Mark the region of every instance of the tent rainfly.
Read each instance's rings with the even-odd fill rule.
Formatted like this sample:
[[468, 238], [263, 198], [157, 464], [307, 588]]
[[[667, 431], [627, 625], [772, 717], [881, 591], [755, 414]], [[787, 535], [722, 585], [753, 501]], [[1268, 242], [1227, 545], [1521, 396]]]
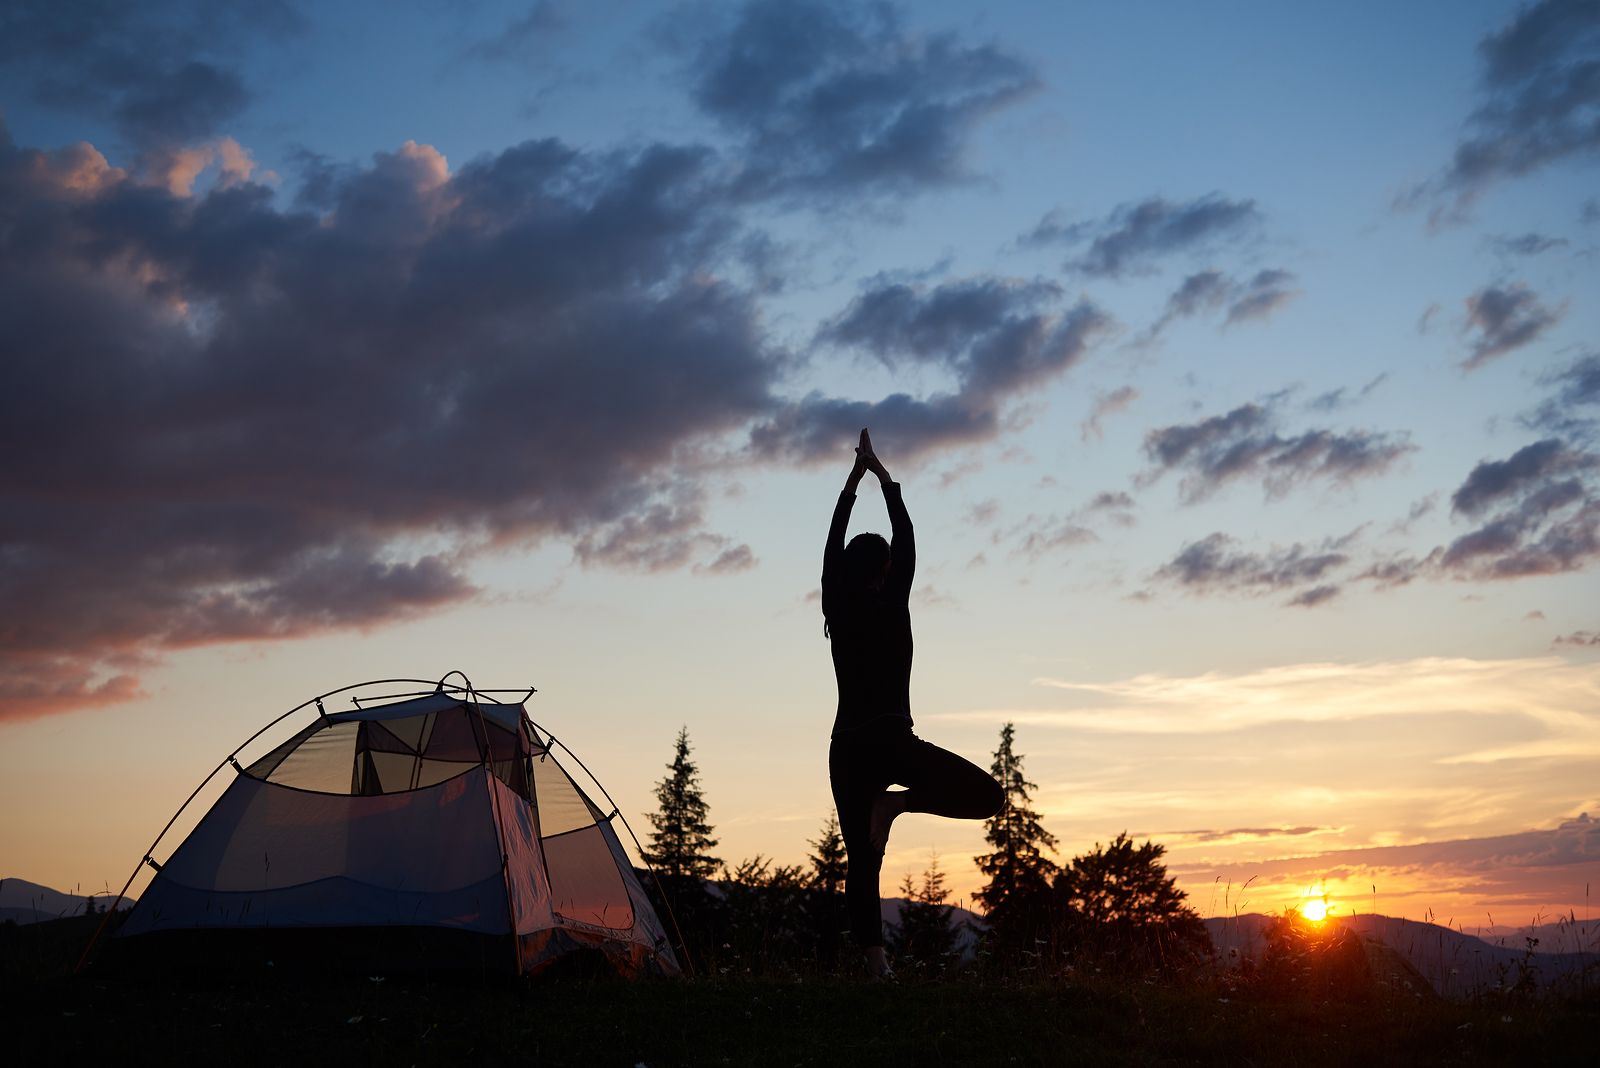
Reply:
[[[420, 681], [388, 680], [335, 690], [281, 715], [217, 766], [234, 768], [235, 778], [165, 863], [153, 859], [160, 835], [144, 858], [157, 872], [116, 936], [129, 951], [205, 935], [213, 951], [235, 932], [338, 942], [342, 936], [407, 946], [407, 934], [428, 938], [434, 963], [453, 961], [438, 945], [464, 947], [460, 956], [531, 974], [580, 949], [598, 949], [623, 974], [677, 974], [680, 969], [663, 926], [635, 875], [613, 826], [618, 810], [601, 811], [554, 756], [557, 746], [588, 775], [571, 751], [527, 717], [523, 702], [535, 691], [481, 691], [440, 681], [429, 690], [356, 699], [350, 711], [328, 712], [324, 700], [359, 689]], [[239, 763], [238, 754], [278, 722], [314, 706], [315, 720], [251, 763]], [[487, 699], [490, 693], [520, 695], [503, 701]]]

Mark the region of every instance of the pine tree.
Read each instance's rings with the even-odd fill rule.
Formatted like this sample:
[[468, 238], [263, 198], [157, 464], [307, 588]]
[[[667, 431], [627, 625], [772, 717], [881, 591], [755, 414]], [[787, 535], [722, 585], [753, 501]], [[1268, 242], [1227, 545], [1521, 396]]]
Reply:
[[905, 877], [900, 888], [904, 900], [898, 924], [891, 930], [890, 948], [902, 962], [932, 972], [942, 971], [954, 958], [958, 932], [951, 925], [952, 908], [948, 902], [948, 891], [938, 857], [934, 854], [923, 874], [921, 886], [917, 886], [909, 873]]
[[985, 822], [986, 840], [994, 850], [974, 860], [989, 882], [973, 896], [984, 907], [992, 931], [1004, 939], [1007, 927], [1030, 926], [1022, 923], [1025, 918], [1040, 918], [1057, 865], [1043, 854], [1045, 849], [1054, 849], [1058, 841], [1042, 825], [1039, 814], [1031, 808], [1031, 791], [1038, 788], [1023, 775], [1022, 756], [1013, 750], [1014, 724], [1004, 724], [991, 771], [1003, 791], [1005, 800], [1001, 810]]
[[847, 871], [846, 862], [846, 849], [836, 815], [832, 813], [822, 828], [819, 839], [807, 841], [814, 851], [809, 857], [811, 864], [811, 885], [816, 889], [829, 894], [842, 891]]
[[682, 727], [676, 739], [674, 760], [667, 766], [669, 774], [655, 786], [660, 809], [649, 816], [653, 826], [646, 858], [665, 878], [683, 877], [710, 878], [721, 868], [722, 861], [709, 852], [717, 845], [717, 839], [711, 837], [712, 826], [707, 822], [708, 808], [699, 784], [697, 766], [689, 759], [690, 749], [686, 727]]

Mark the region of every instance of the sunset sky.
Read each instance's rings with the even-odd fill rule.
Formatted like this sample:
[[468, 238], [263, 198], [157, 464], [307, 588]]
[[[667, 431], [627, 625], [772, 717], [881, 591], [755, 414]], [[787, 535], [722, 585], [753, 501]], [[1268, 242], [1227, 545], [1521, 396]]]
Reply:
[[[1595, 1], [1294, 4], [701, 2], [11, 3], [0, 14], [0, 665], [0, 873], [67, 889], [117, 887], [192, 785], [260, 724], [317, 693], [365, 679], [465, 671], [478, 686], [538, 686], [529, 712], [586, 759], [641, 834], [678, 727], [687, 725], [724, 858], [800, 863], [831, 809], [825, 759], [835, 693], [817, 596], [823, 536], [860, 427], [868, 425], [918, 527], [913, 710], [921, 735], [986, 765], [1007, 721], [1063, 860], [1125, 831], [1156, 840], [1202, 913], [1278, 910], [1321, 882], [1335, 911], [1518, 924], [1600, 902], [1600, 571], [1600, 6]], [[911, 815], [895, 826], [884, 891], [937, 856], [958, 896], [977, 889], [982, 827]], [[877, 488], [865, 485], [852, 529], [888, 529]]]

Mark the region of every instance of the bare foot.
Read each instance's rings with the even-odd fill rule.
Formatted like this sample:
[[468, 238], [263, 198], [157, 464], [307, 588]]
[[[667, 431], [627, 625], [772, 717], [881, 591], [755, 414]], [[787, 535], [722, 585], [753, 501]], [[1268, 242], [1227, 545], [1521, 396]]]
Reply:
[[874, 801], [869, 828], [869, 836], [872, 846], [880, 853], [885, 851], [894, 819], [906, 810], [906, 790], [894, 791], [887, 790]]
[[892, 981], [895, 977], [895, 973], [887, 961], [885, 951], [882, 946], [866, 948], [866, 959], [868, 975], [871, 979], [882, 981]]

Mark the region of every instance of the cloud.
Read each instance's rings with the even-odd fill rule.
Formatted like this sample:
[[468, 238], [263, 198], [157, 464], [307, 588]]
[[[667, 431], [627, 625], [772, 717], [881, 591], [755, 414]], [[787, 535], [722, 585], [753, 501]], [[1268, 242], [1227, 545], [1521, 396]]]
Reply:
[[[1190, 201], [1174, 203], [1158, 196], [1119, 206], [1106, 219], [1064, 226], [1054, 213], [1045, 216], [1021, 241], [1024, 245], [1079, 244], [1088, 239], [1089, 247], [1079, 258], [1068, 262], [1067, 268], [1098, 277], [1119, 277], [1131, 271], [1145, 269], [1166, 256], [1207, 250], [1246, 237], [1260, 225], [1262, 217], [1253, 200], [1230, 201], [1217, 192]], [[1195, 299], [1206, 300], [1205, 293], [1197, 293]]]
[[1131, 837], [1139, 838], [1183, 839], [1201, 843], [1300, 837], [1337, 830], [1329, 827], [1305, 825], [1290, 827], [1250, 827], [1221, 830], [1181, 830], [1150, 832], [1141, 832]]
[[1290, 287], [1295, 278], [1292, 273], [1279, 269], [1269, 269], [1258, 272], [1230, 304], [1225, 322], [1229, 325], [1250, 320], [1265, 319], [1299, 295], [1300, 291]]
[[1350, 407], [1367, 397], [1389, 378], [1389, 372], [1382, 372], [1362, 386], [1352, 398], [1344, 386], [1319, 395], [1307, 403], [1307, 409], [1327, 413], [1338, 411]]
[[250, 103], [250, 92], [232, 66], [247, 48], [265, 41], [282, 41], [300, 33], [305, 23], [293, 5], [275, 0], [246, 4], [216, 4], [193, 0], [154, 4], [63, 4], [45, 0], [8, 0], [0, 22], [0, 90], [23, 93], [42, 106], [63, 112], [111, 119], [130, 144], [139, 149], [185, 144], [211, 137]]
[[1357, 478], [1381, 475], [1415, 448], [1403, 436], [1361, 431], [1340, 432], [1318, 429], [1285, 438], [1274, 430], [1275, 416], [1271, 405], [1245, 404], [1228, 412], [1190, 424], [1179, 424], [1153, 430], [1145, 435], [1144, 450], [1155, 467], [1143, 477], [1148, 481], [1174, 470], [1185, 472], [1180, 491], [1187, 502], [1202, 500], [1233, 479], [1260, 478], [1269, 497], [1281, 496], [1298, 483], [1320, 479], [1343, 485]]
[[1556, 638], [1554, 645], [1567, 645], [1579, 647], [1591, 647], [1600, 646], [1600, 632], [1594, 631], [1579, 630]]
[[467, 58], [494, 62], [513, 61], [531, 57], [543, 51], [550, 39], [557, 37], [570, 27], [572, 17], [563, 0], [534, 0], [521, 15], [507, 22], [494, 36], [474, 42], [466, 50]]
[[1350, 663], [1318, 662], [1283, 665], [1242, 672], [1218, 671], [1182, 676], [1151, 673], [1102, 683], [1042, 676], [1033, 680], [1037, 686], [1060, 691], [1072, 702], [1070, 708], [986, 710], [944, 714], [938, 718], [972, 722], [1005, 722], [1098, 734], [1173, 735], [1235, 734], [1276, 724], [1319, 723], [1348, 725], [1370, 719], [1450, 717], [1462, 725], [1471, 717], [1515, 717], [1535, 727], [1510, 735], [1474, 737], [1463, 731], [1463, 740], [1437, 759], [1454, 764], [1484, 764], [1543, 757], [1579, 760], [1600, 754], [1600, 716], [1593, 711], [1600, 688], [1600, 663], [1580, 664], [1551, 656], [1500, 660], [1430, 658]]
[[1293, 288], [1294, 274], [1280, 269], [1261, 270], [1248, 282], [1242, 283], [1214, 268], [1189, 275], [1169, 297], [1162, 314], [1143, 334], [1137, 344], [1150, 344], [1175, 321], [1227, 309], [1222, 325], [1228, 326], [1253, 320], [1264, 320], [1301, 294]]
[[692, 564], [724, 572], [746, 560], [739, 547], [708, 530], [692, 484], [698, 452], [777, 410], [781, 356], [768, 348], [750, 293], [711, 279], [738, 232], [704, 151], [656, 145], [628, 153], [583, 153], [554, 141], [528, 142], [453, 171], [436, 150], [412, 143], [321, 179], [323, 208], [279, 208], [272, 192], [240, 175], [195, 194], [138, 181], [86, 145], [48, 154], [0, 140], [0, 334], [7, 338], [10, 387], [0, 395], [0, 496], [10, 517], [0, 538], [0, 598], [34, 607], [0, 626], [0, 706], [13, 718], [134, 694], [140, 669], [167, 651], [205, 642], [283, 638], [404, 619], [476, 596], [469, 566], [479, 554], [555, 537], [573, 545], [580, 562], [647, 568]]
[[1093, 342], [1111, 328], [1111, 319], [1094, 305], [1082, 300], [1060, 312], [1055, 309], [1063, 294], [1053, 283], [985, 277], [946, 282], [932, 287], [884, 281], [870, 286], [817, 332], [816, 343], [870, 353], [888, 367], [921, 366], [948, 373], [956, 382], [954, 391], [920, 398], [898, 393], [872, 403], [813, 394], [787, 406], [752, 432], [752, 444], [758, 454], [810, 461], [835, 455], [852, 430], [871, 425], [894, 455], [912, 457], [942, 446], [989, 439], [999, 430], [1001, 410], [1011, 398], [1068, 370], [1082, 359]]
[[1465, 370], [1474, 370], [1491, 360], [1530, 343], [1563, 318], [1566, 311], [1565, 303], [1553, 310], [1540, 303], [1536, 295], [1520, 283], [1504, 287], [1488, 286], [1467, 298], [1468, 329], [1478, 331], [1469, 356], [1461, 365]]
[[965, 45], [952, 33], [919, 34], [904, 27], [899, 10], [888, 4], [864, 6], [826, 0], [752, 0], [703, 29], [689, 31], [691, 91], [696, 104], [739, 142], [740, 190], [748, 196], [830, 197], [838, 193], [900, 194], [971, 180], [967, 147], [973, 130], [984, 119], [1035, 90], [1039, 77], [1026, 61], [993, 45]]
[[1545, 483], [1552, 477], [1594, 466], [1594, 459], [1572, 451], [1557, 439], [1546, 439], [1524, 447], [1504, 461], [1484, 461], [1477, 464], [1451, 498], [1453, 511], [1469, 516], [1479, 516], [1491, 505], [1525, 492], [1531, 487]]
[[1600, 9], [1590, 0], [1545, 0], [1520, 9], [1510, 22], [1479, 42], [1481, 67], [1479, 103], [1467, 120], [1467, 135], [1458, 143], [1451, 163], [1439, 177], [1416, 190], [1414, 197], [1450, 198], [1450, 204], [1435, 211], [1435, 220], [1461, 215], [1484, 190], [1497, 182], [1526, 175], [1562, 160], [1592, 156], [1600, 147]]
[[1515, 237], [1501, 235], [1487, 239], [1490, 247], [1499, 254], [1509, 256], [1533, 256], [1567, 246], [1571, 243], [1565, 238], [1554, 238], [1531, 232]]
[[1595, 484], [1595, 472], [1600, 469], [1600, 457], [1573, 448], [1554, 438], [1527, 445], [1503, 461], [1485, 461], [1476, 465], [1452, 497], [1453, 512], [1474, 519], [1483, 519], [1481, 525], [1430, 556], [1429, 563], [1458, 578], [1499, 579], [1562, 573], [1581, 569], [1600, 557], [1600, 493]]
[[1074, 548], [1099, 541], [1098, 536], [1091, 530], [1075, 522], [1069, 517], [1029, 515], [1021, 524], [1004, 534], [996, 534], [995, 540], [1011, 539], [1015, 542], [1012, 553], [1035, 561], [1050, 553]]
[[1139, 391], [1131, 386], [1122, 386], [1110, 392], [1097, 395], [1090, 413], [1081, 426], [1081, 433], [1083, 440], [1087, 441], [1091, 436], [1099, 440], [1103, 435], [1103, 423], [1106, 418], [1125, 410], [1139, 397]]
[[1559, 387], [1555, 395], [1544, 402], [1532, 415], [1524, 417], [1520, 422], [1531, 428], [1592, 441], [1600, 437], [1600, 351], [1580, 357], [1567, 367], [1546, 377], [1543, 384]]
[[[1237, 540], [1223, 533], [1216, 532], [1183, 547], [1175, 557], [1157, 570], [1154, 577], [1196, 592], [1237, 592], [1252, 593], [1275, 592], [1320, 581], [1350, 561], [1337, 542], [1326, 542], [1320, 547], [1308, 548], [1299, 542], [1285, 549], [1274, 549], [1261, 553], [1236, 550]], [[1312, 606], [1332, 598], [1338, 592], [1335, 587], [1321, 584], [1301, 592], [1288, 603], [1292, 605]]]
[[1480, 922], [1537, 914], [1583, 900], [1583, 888], [1600, 859], [1600, 822], [1585, 815], [1553, 827], [1506, 834], [1341, 849], [1241, 861], [1173, 860], [1168, 870], [1191, 887], [1221, 880], [1236, 885], [1252, 879], [1259, 894], [1289, 894], [1288, 905], [1300, 896], [1305, 886], [1320, 885], [1342, 914], [1369, 911], [1376, 896], [1380, 912], [1421, 919], [1424, 908], [1438, 922], [1451, 914], [1444, 909], [1463, 909], [1455, 916], [1476, 915]]

